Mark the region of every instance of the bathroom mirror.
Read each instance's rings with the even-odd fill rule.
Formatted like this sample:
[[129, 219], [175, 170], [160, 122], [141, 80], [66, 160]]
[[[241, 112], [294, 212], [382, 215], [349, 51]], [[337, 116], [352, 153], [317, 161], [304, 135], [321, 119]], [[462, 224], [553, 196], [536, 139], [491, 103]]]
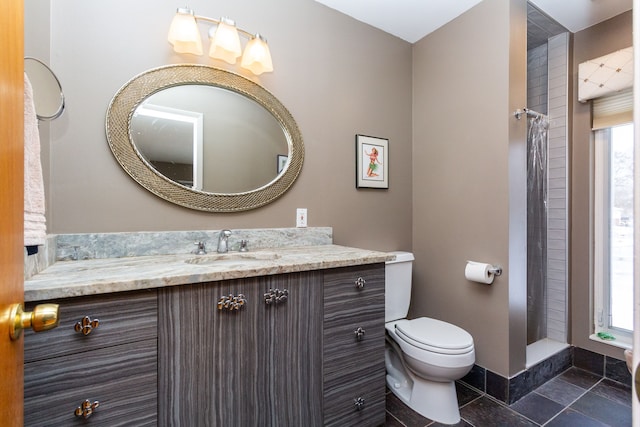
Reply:
[[32, 87], [34, 103], [37, 119], [47, 121], [56, 119], [63, 113], [65, 105], [65, 101], [61, 85], [56, 76], [50, 68], [40, 60], [29, 57], [25, 57], [24, 62], [24, 71], [27, 76]]
[[252, 81], [234, 73], [203, 65], [171, 65], [150, 70], [131, 79], [116, 93], [109, 106], [106, 119], [106, 132], [109, 145], [116, 159], [127, 173], [143, 187], [165, 200], [193, 209], [215, 212], [231, 212], [253, 209], [271, 202], [280, 196], [293, 184], [301, 169], [304, 156], [304, 146], [298, 127], [288, 110], [268, 91]]

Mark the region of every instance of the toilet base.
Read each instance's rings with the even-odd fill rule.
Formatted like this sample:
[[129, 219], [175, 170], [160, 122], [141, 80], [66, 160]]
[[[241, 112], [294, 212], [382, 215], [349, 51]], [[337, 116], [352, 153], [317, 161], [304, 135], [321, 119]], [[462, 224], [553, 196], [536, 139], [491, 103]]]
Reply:
[[386, 380], [388, 388], [402, 401], [413, 410], [423, 416], [437, 422], [445, 424], [457, 424], [460, 420], [460, 415], [454, 382], [437, 382], [427, 381], [417, 378], [413, 381], [401, 380], [395, 378], [390, 375], [386, 375]]
[[431, 381], [418, 377], [407, 369], [398, 354], [394, 349], [399, 350], [396, 344], [388, 339], [385, 354], [385, 364], [387, 372], [386, 379], [387, 386], [402, 402], [421, 415], [434, 421], [445, 424], [457, 424], [460, 420], [460, 415], [454, 381], [444, 382]]

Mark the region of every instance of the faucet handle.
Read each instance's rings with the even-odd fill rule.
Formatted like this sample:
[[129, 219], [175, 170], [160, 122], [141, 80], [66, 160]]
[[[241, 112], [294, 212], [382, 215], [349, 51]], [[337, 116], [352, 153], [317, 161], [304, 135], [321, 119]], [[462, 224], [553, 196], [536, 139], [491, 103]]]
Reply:
[[194, 242], [194, 245], [197, 245], [197, 249], [193, 252], [198, 255], [202, 255], [206, 254], [206, 250], [205, 243], [200, 241], [198, 242]]
[[248, 250], [248, 241], [244, 239], [243, 238], [240, 242], [240, 246], [239, 251], [242, 252], [247, 252]]

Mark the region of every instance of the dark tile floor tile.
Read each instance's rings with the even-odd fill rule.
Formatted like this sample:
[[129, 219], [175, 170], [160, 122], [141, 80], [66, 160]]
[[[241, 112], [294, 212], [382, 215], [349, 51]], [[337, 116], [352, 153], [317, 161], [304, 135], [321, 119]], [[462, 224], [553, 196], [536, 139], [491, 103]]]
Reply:
[[475, 427], [516, 427], [520, 426], [527, 427], [533, 427], [537, 425], [519, 414], [494, 400], [484, 396], [475, 400], [462, 408], [461, 409], [461, 417]]
[[429, 427], [474, 427], [473, 425], [469, 423], [462, 419], [459, 423], [451, 425], [452, 424], [448, 424], [434, 423], [429, 425]]
[[456, 383], [456, 392], [458, 400], [458, 406], [461, 407], [481, 396], [481, 393], [465, 385], [460, 383]]
[[632, 421], [631, 414], [631, 408], [608, 399], [591, 392], [588, 392], [569, 407], [585, 415], [609, 425], [618, 427], [631, 426]]
[[606, 357], [605, 377], [621, 383], [631, 387], [632, 378], [625, 361], [609, 357]]
[[543, 396], [536, 393], [531, 393], [512, 405], [510, 405], [510, 408], [537, 423], [544, 424], [563, 410], [566, 406], [555, 402]]
[[574, 350], [574, 366], [591, 372], [600, 376], [604, 376], [605, 356], [582, 348], [576, 347]]
[[616, 402], [630, 407], [632, 400], [632, 389], [625, 385], [605, 378], [590, 391], [594, 393]]
[[570, 409], [566, 409], [562, 413], [545, 425], [545, 427], [609, 427], [609, 426], [580, 413]]
[[404, 427], [404, 424], [403, 424], [392, 415], [388, 412], [386, 414], [386, 418], [384, 426], [387, 427]]
[[492, 396], [498, 400], [506, 403], [508, 396], [508, 380], [500, 375], [487, 370], [486, 373], [486, 393]]
[[573, 402], [586, 392], [586, 390], [582, 388], [558, 378], [555, 378], [535, 390], [535, 392], [547, 398], [564, 406], [571, 404]]
[[464, 382], [469, 385], [481, 391], [485, 391], [486, 386], [485, 379], [486, 373], [486, 369], [481, 367], [477, 365], [474, 365], [468, 374], [463, 377], [460, 381]]
[[401, 421], [406, 427], [423, 427], [432, 423], [432, 420], [424, 417], [412, 410], [407, 406], [396, 396], [391, 392], [386, 395], [386, 410], [397, 419]]
[[602, 378], [599, 376], [594, 374], [578, 368], [572, 367], [560, 375], [558, 378], [575, 385], [584, 389], [589, 389], [598, 382]]

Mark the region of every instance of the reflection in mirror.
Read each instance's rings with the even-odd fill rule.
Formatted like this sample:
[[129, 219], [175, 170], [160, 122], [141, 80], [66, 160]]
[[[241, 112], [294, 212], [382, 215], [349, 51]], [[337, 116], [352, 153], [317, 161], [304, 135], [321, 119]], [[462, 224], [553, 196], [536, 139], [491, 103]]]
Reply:
[[59, 117], [63, 113], [65, 105], [63, 92], [59, 81], [51, 69], [45, 64], [39, 60], [31, 57], [24, 58], [24, 71], [27, 76], [32, 87], [34, 104], [38, 120], [53, 120]]
[[271, 202], [288, 190], [300, 172], [304, 157], [304, 145], [297, 125], [288, 110], [268, 91], [249, 79], [227, 71], [203, 65], [171, 65], [150, 70], [133, 78], [116, 93], [109, 106], [106, 119], [107, 138], [112, 152], [125, 171], [140, 184], [152, 193], [173, 203], [193, 209], [216, 212], [229, 212], [253, 209]]
[[278, 156], [288, 156], [288, 141], [281, 125], [269, 112], [253, 100], [232, 91], [218, 87], [188, 84], [173, 87], [159, 91], [147, 98], [134, 112], [131, 122], [131, 137], [143, 157], [159, 172], [168, 178], [194, 189], [218, 193], [240, 193], [262, 187], [275, 179], [279, 172], [277, 164]]

